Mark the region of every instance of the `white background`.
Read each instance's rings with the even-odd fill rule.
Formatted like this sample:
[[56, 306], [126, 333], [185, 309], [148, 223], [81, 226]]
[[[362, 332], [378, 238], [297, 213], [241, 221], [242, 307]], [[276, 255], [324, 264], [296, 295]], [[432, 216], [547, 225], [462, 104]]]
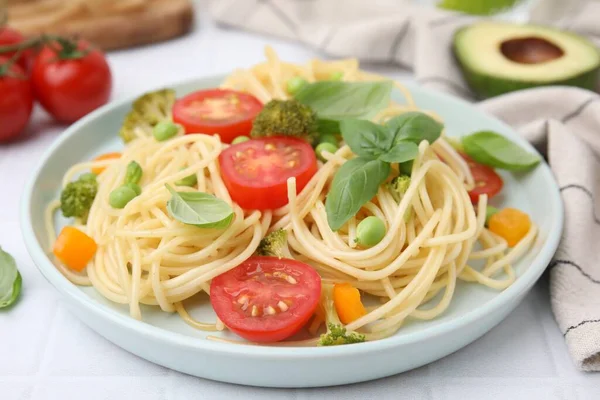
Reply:
[[[149, 400], [215, 399], [318, 399], [322, 398], [367, 399], [549, 399], [600, 400], [600, 374], [578, 372], [570, 360], [565, 344], [551, 314], [546, 278], [542, 279], [519, 307], [501, 324], [475, 343], [446, 358], [411, 372], [372, 382], [332, 388], [283, 390], [245, 387], [215, 382], [184, 375], [150, 363], [120, 349], [87, 328], [67, 311], [53, 289], [35, 268], [23, 244], [18, 219], [18, 212], [23, 185], [40, 156], [65, 127], [56, 125], [40, 110], [36, 109], [27, 140], [8, 145], [0, 145], [0, 245], [15, 257], [23, 277], [24, 286], [21, 301], [8, 312], [0, 310], [0, 400], [138, 399]], [[114, 79], [113, 99], [139, 94], [148, 88], [205, 75], [220, 74], [262, 61], [264, 44], [272, 44], [283, 59], [300, 62], [320, 55], [294, 44], [214, 26], [200, 10], [194, 33], [183, 38], [152, 46], [111, 53], [109, 57]], [[408, 73], [391, 66], [367, 66], [367, 68], [396, 77], [409, 77]], [[362, 368], [358, 359], [355, 368]]]

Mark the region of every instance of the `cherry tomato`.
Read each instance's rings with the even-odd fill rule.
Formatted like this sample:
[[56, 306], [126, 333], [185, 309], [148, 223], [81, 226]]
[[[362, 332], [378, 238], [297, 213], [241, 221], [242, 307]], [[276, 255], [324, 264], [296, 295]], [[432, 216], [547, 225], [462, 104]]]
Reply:
[[237, 267], [213, 279], [210, 288], [210, 297], [211, 303], [219, 319], [231, 330], [245, 339], [255, 342], [274, 342], [288, 338], [300, 330], [312, 316], [319, 302], [321, 290], [321, 279], [317, 272], [307, 264], [295, 260], [256, 256], [250, 258]]
[[263, 106], [258, 99], [249, 94], [231, 90], [217, 89], [211, 89], [194, 92], [176, 101], [173, 108], [173, 118], [175, 122], [184, 126], [186, 133], [192, 133], [219, 134], [223, 142], [229, 143], [238, 136], [248, 136], [252, 128], [252, 121], [261, 110]]
[[469, 166], [475, 182], [475, 187], [468, 193], [473, 204], [477, 203], [480, 195], [487, 194], [489, 200], [500, 192], [503, 186], [502, 178], [495, 172], [493, 168], [477, 163], [465, 154], [460, 154], [467, 162], [468, 166]]
[[8, 59], [0, 56], [0, 142], [8, 141], [19, 136], [27, 124], [31, 115], [33, 104], [33, 93], [30, 81], [27, 78], [23, 69], [16, 64], [11, 65], [6, 71]]
[[288, 203], [287, 188], [287, 178], [296, 177], [297, 192], [301, 191], [317, 170], [316, 156], [311, 146], [305, 140], [289, 137], [268, 137], [249, 140], [229, 147], [220, 154], [219, 161], [223, 180], [233, 200], [245, 209], [276, 209]]
[[[0, 27], [0, 46], [7, 46], [19, 44], [25, 40], [24, 36], [19, 32], [7, 26], [3, 26], [5, 27]], [[25, 70], [23, 71], [28, 71], [32, 60], [32, 50], [25, 50], [21, 52], [19, 57], [18, 64]], [[16, 51], [10, 51], [12, 52], [1, 53], [0, 55], [9, 59], [13, 57], [16, 53]]]
[[64, 46], [60, 50], [47, 46], [42, 49], [35, 59], [32, 71], [32, 82], [36, 97], [44, 108], [59, 121], [69, 123], [77, 120], [107, 102], [110, 95], [112, 84], [111, 72], [103, 53], [96, 49], [92, 49], [87, 42], [80, 39], [71, 51], [66, 50]]

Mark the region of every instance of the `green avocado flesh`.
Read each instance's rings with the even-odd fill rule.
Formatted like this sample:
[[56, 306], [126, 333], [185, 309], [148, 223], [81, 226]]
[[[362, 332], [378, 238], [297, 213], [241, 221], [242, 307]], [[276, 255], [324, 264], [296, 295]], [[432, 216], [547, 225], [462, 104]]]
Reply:
[[438, 7], [449, 10], [459, 11], [475, 15], [492, 15], [503, 11], [519, 2], [521, 0], [442, 0], [438, 5]]
[[577, 35], [541, 26], [523, 25], [489, 21], [477, 23], [460, 29], [455, 33], [453, 44], [454, 52], [461, 67], [465, 78], [473, 91], [481, 98], [486, 98], [517, 90], [550, 85], [566, 85], [575, 86], [591, 90], [595, 88], [600, 68], [600, 51], [588, 40]]

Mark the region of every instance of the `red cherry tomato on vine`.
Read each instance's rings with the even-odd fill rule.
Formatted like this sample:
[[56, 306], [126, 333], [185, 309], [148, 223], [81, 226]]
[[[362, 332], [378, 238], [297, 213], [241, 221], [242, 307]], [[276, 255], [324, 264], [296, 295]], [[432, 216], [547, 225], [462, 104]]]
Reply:
[[[18, 44], [24, 41], [25, 37], [18, 31], [7, 26], [3, 27], [0, 27], [0, 47], [5, 46], [9, 46]], [[23, 71], [28, 71], [32, 61], [32, 50], [24, 50], [20, 55], [18, 60], [18, 64], [25, 70]], [[5, 57], [9, 59], [13, 57], [16, 53], [16, 51], [11, 51], [9, 52], [4, 52], [0, 53], [0, 56]]]
[[16, 64], [8, 65], [8, 59], [4, 57], [0, 57], [0, 142], [5, 142], [16, 138], [20, 135], [27, 124], [31, 115], [33, 104], [33, 93], [31, 84], [22, 68]]
[[112, 86], [112, 78], [109, 66], [103, 53], [93, 48], [86, 41], [80, 40], [75, 43], [64, 41], [60, 41], [44, 47], [35, 58], [32, 70], [32, 83], [36, 97], [44, 108], [48, 112], [59, 121], [69, 123], [74, 122], [108, 101]]

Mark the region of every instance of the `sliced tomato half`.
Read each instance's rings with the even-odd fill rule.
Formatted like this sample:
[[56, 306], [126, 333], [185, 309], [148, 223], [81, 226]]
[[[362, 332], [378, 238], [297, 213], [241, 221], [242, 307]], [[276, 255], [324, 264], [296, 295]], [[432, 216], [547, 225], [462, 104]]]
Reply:
[[295, 176], [297, 192], [302, 190], [317, 171], [316, 156], [311, 146], [305, 140], [289, 137], [268, 137], [249, 140], [229, 147], [220, 154], [219, 159], [222, 178], [233, 200], [245, 209], [276, 209], [288, 203], [287, 188], [287, 179]]
[[468, 192], [473, 205], [477, 203], [480, 195], [487, 194], [488, 200], [498, 194], [503, 189], [503, 179], [497, 174], [493, 168], [478, 163], [466, 155], [461, 153], [461, 155], [467, 163], [473, 176], [475, 183], [475, 187]]
[[298, 332], [312, 316], [319, 302], [321, 290], [321, 278], [311, 266], [295, 260], [256, 256], [250, 258], [237, 267], [213, 279], [210, 288], [210, 297], [211, 303], [219, 319], [231, 330], [243, 338], [255, 342], [273, 342], [285, 339]]
[[219, 134], [223, 142], [229, 143], [236, 137], [241, 135], [248, 136], [252, 128], [252, 121], [261, 110], [263, 106], [261, 102], [253, 96], [249, 94], [232, 90], [220, 89], [210, 89], [191, 93], [177, 100], [173, 107], [173, 120], [182, 125], [187, 133]]

